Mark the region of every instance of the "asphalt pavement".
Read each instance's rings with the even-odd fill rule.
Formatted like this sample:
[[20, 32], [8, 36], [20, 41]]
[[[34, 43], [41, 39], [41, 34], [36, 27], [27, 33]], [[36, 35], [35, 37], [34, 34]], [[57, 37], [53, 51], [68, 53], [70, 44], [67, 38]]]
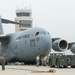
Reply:
[[74, 75], [75, 73], [75, 68], [69, 68], [71, 67], [67, 68], [51, 68], [48, 66], [42, 66], [36, 67], [36, 65], [7, 65], [5, 66], [5, 70], [2, 70], [1, 65], [0, 66], [0, 75]]

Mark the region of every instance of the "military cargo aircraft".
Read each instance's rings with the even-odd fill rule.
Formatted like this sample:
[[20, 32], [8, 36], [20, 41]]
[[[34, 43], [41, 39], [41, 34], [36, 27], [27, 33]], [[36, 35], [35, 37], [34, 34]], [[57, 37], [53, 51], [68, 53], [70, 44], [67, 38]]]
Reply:
[[35, 58], [37, 55], [42, 56], [42, 55], [45, 56], [49, 54], [51, 50], [52, 47], [55, 51], [63, 51], [67, 49], [68, 48], [68, 44], [67, 41], [59, 38], [51, 38], [51, 37], [48, 31], [45, 30], [41, 28], [32, 28], [22, 31], [15, 33], [8, 34], [4, 35], [3, 30], [2, 23], [7, 23], [18, 24], [22, 24], [17, 22], [16, 22], [5, 19], [4, 19], [0, 17], [0, 39], [1, 45], [0, 56], [4, 56], [6, 58], [6, 62], [15, 60], [15, 61], [30, 62], [35, 61]]

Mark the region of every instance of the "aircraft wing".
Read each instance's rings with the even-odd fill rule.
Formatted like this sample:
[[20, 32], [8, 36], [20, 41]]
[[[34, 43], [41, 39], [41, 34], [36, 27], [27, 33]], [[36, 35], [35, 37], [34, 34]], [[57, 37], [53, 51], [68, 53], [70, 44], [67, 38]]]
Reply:
[[0, 35], [0, 42], [3, 42], [8, 40], [9, 38], [9, 36], [5, 35]]
[[52, 42], [55, 42], [53, 41], [57, 40], [62, 38], [52, 38]]

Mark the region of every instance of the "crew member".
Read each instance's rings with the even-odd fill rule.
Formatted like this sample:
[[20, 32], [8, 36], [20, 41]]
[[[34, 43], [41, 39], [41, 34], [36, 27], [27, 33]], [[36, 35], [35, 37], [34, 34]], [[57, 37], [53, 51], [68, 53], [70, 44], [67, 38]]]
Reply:
[[39, 54], [36, 58], [36, 66], [38, 67], [40, 64], [40, 59]]
[[1, 56], [0, 59], [2, 67], [2, 70], [5, 70], [5, 57], [3, 56]]
[[41, 56], [41, 66], [44, 66], [44, 56]]
[[44, 66], [47, 66], [47, 56], [45, 56], [44, 59]]

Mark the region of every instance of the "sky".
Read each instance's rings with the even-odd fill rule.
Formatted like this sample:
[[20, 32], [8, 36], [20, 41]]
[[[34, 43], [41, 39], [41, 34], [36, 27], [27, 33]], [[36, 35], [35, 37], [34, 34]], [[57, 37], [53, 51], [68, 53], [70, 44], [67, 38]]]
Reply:
[[[52, 38], [59, 37], [68, 41], [69, 42], [74, 42], [75, 40], [75, 33], [74, 35], [75, 29], [75, 0], [0, 0], [0, 14], [2, 18], [11, 19], [9, 20], [14, 20], [14, 19], [16, 16], [15, 12], [17, 8], [18, 9], [31, 8], [32, 12], [33, 23], [33, 27], [36, 27], [34, 26], [42, 28], [48, 31], [50, 34]], [[7, 34], [7, 33], [11, 33], [15, 32], [15, 25], [8, 24], [7, 26], [7, 24], [3, 24], [4, 33]]]

